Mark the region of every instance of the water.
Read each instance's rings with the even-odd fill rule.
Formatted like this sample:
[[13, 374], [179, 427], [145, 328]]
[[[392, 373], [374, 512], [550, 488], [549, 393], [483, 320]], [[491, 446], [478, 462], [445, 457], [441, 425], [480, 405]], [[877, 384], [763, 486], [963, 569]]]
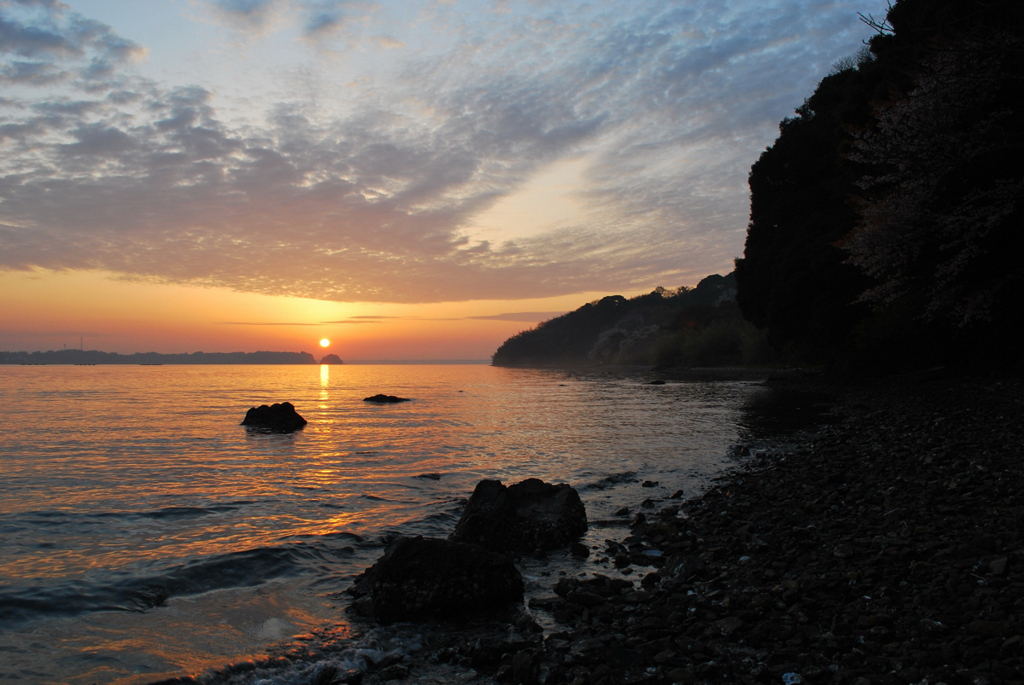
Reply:
[[[581, 492], [592, 526], [585, 543], [627, 534], [614, 510], [680, 490], [694, 495], [711, 475], [732, 464], [727, 450], [737, 439], [739, 411], [757, 385], [747, 382], [685, 383], [651, 386], [644, 375], [508, 369], [479, 365], [353, 366], [98, 366], [0, 367], [0, 400], [4, 407], [0, 459], [0, 680], [29, 683], [132, 683], [197, 672], [270, 653], [296, 655], [316, 634], [321, 648], [352, 656], [374, 646], [345, 620], [343, 593], [353, 577], [377, 558], [388, 538], [397, 534], [448, 535], [476, 482], [487, 477], [510, 483], [530, 477], [571, 484]], [[250, 405], [290, 400], [310, 424], [290, 435], [259, 433], [237, 425]], [[361, 400], [379, 392], [413, 398], [408, 404], [377, 406]], [[556, 554], [550, 564], [575, 564], [578, 572], [597, 570]], [[657, 488], [641, 488], [643, 480], [659, 481]], [[279, 681], [286, 682], [291, 671], [281, 667]]]

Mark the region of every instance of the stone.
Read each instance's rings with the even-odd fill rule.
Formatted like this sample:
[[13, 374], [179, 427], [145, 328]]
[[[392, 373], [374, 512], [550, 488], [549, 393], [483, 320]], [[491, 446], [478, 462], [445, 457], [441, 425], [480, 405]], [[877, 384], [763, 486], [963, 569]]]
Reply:
[[573, 556], [581, 558], [587, 558], [590, 554], [590, 550], [584, 545], [577, 542], [573, 542], [570, 547], [570, 551]]
[[480, 549], [476, 546], [447, 540], [418, 537], [399, 537], [389, 544], [381, 558], [361, 576], [352, 594], [366, 594], [371, 597], [374, 616], [382, 622], [427, 619], [442, 619], [502, 610], [522, 602], [524, 588], [522, 577], [509, 557]]
[[484, 480], [478, 483], [449, 539], [453, 541], [475, 544], [492, 551], [521, 556], [535, 551], [565, 547], [587, 531], [587, 519], [584, 506], [576, 490], [565, 484], [552, 485], [537, 479], [528, 479], [507, 487], [497, 480]]
[[571, 603], [587, 607], [596, 606], [604, 603], [605, 599], [598, 594], [584, 590], [576, 590], [566, 594], [566, 600]]
[[377, 680], [384, 682], [403, 679], [407, 678], [410, 671], [409, 667], [403, 664], [394, 664], [381, 670], [377, 675]]
[[299, 429], [306, 425], [307, 421], [297, 413], [293, 405], [289, 401], [270, 405], [262, 405], [258, 407], [253, 407], [248, 410], [241, 424], [248, 427], [261, 428], [279, 432], [291, 432]]
[[[556, 624], [540, 653], [539, 681], [550, 683], [690, 683], [710, 681], [779, 685], [898, 685], [923, 682], [997, 685], [1023, 682], [1024, 646], [1021, 617], [1024, 606], [1024, 542], [1019, 491], [1024, 473], [1019, 447], [1024, 430], [1024, 383], [1015, 378], [957, 378], [949, 383], [908, 383], [905, 377], [827, 390], [843, 398], [828, 422], [800, 434], [753, 435], [752, 456], [697, 497], [681, 502], [678, 517], [663, 517], [650, 510], [625, 539], [604, 541], [609, 561], [626, 566], [611, 579], [592, 574], [550, 579], [558, 596], [530, 602]], [[513, 649], [496, 659], [500, 683], [534, 682], [512, 678]], [[629, 565], [644, 561], [661, 563], [657, 570]], [[646, 558], [644, 550], [663, 549], [662, 558]], [[605, 649], [583, 649], [597, 639]]]
[[345, 363], [335, 354], [331, 353], [326, 355], [318, 362], [322, 365], [326, 364], [329, 365], [339, 365]]
[[713, 628], [720, 634], [724, 636], [729, 636], [744, 625], [743, 621], [737, 617], [727, 617], [716, 621], [712, 624]]
[[378, 394], [373, 396], [364, 398], [363, 401], [368, 402], [384, 404], [391, 404], [411, 401], [411, 398], [404, 398], [392, 395]]

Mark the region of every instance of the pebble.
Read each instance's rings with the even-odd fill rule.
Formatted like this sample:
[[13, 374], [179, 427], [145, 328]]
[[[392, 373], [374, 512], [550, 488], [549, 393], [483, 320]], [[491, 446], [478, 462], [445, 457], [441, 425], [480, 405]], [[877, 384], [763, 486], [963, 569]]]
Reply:
[[[557, 597], [531, 603], [532, 611], [548, 613], [557, 626], [546, 635], [502, 636], [492, 648], [453, 636], [452, 659], [477, 667], [478, 683], [567, 684], [595, 685], [716, 682], [785, 685], [903, 685], [907, 683], [1011, 685], [1024, 682], [1024, 391], [1020, 382], [977, 378], [950, 378], [918, 383], [900, 379], [844, 385], [795, 380], [833, 397], [828, 421], [795, 433], [744, 437], [753, 455], [701, 496], [682, 502], [678, 517], [636, 516], [629, 538], [607, 542], [608, 577], [561, 578], [553, 589]], [[610, 575], [635, 571], [643, 583]]]

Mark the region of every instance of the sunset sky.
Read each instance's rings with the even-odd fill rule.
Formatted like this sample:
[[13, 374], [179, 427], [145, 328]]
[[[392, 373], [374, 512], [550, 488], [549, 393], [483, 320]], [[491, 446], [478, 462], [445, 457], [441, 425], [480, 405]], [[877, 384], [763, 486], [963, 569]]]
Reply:
[[747, 174], [751, 164], [837, 59], [855, 53], [871, 32], [856, 13], [885, 14], [878, 0], [492, 1], [432, 0], [0, 0], [0, 350], [93, 349], [121, 352], [303, 350], [319, 354], [321, 337], [344, 359], [486, 359], [505, 337], [599, 297], [693, 284], [709, 273], [727, 273], [742, 252], [748, 213]]

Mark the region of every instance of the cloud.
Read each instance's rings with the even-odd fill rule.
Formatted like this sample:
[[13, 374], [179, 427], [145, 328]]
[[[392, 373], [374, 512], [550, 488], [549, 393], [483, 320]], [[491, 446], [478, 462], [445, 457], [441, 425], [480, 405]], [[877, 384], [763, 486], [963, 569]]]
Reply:
[[[546, 297], [586, 291], [630, 291], [694, 283], [711, 270], [723, 270], [740, 253], [747, 217], [746, 171], [777, 130], [777, 122], [803, 100], [836, 57], [857, 47], [860, 28], [852, 2], [750, 4], [740, 13], [711, 0], [666, 8], [659, 3], [553, 10], [509, 2], [506, 14], [460, 19], [444, 7], [447, 40], [389, 54], [402, 57], [390, 81], [332, 111], [283, 100], [242, 124], [224, 117], [207, 88], [149, 82], [123, 69], [142, 49], [55, 3], [34, 2], [24, 11], [0, 0], [2, 34], [14, 37], [0, 59], [0, 76], [39, 89], [35, 95], [19, 94], [0, 114], [0, 268], [103, 269], [146, 280], [221, 286], [241, 291], [345, 301], [429, 302]], [[579, 219], [524, 237], [493, 241], [474, 233], [474, 219], [550, 164], [585, 153], [591, 162], [574, 196], [583, 208]], [[303, 32], [337, 29], [349, 3], [272, 0], [216, 0], [216, 10], [241, 26], [262, 30], [275, 12], [297, 7], [307, 19]], [[424, 28], [371, 24], [368, 34], [423, 41]], [[66, 84], [60, 94], [46, 84]]]
[[476, 316], [468, 317], [469, 319], [490, 320], [536, 323], [546, 321], [561, 316], [567, 312], [562, 311], [555, 312], [525, 312], [505, 313], [486, 316]]
[[318, 326], [323, 325], [318, 323], [296, 322], [246, 322], [227, 321], [218, 323], [221, 325], [254, 326], [282, 326], [286, 327], [293, 326]]
[[261, 31], [266, 25], [276, 4], [278, 4], [277, 0], [209, 0], [212, 7], [224, 18], [251, 30]]
[[87, 83], [94, 83], [109, 76], [119, 67], [141, 59], [145, 54], [144, 48], [119, 36], [109, 27], [73, 12], [61, 3], [50, 0], [5, 0], [0, 3], [0, 84], [49, 85], [78, 78]]
[[363, 16], [373, 8], [375, 4], [358, 0], [205, 0], [218, 18], [237, 29], [257, 36], [282, 27], [288, 21], [277, 21], [290, 19], [298, 21], [303, 36], [314, 41], [326, 40], [340, 32], [351, 19]]

